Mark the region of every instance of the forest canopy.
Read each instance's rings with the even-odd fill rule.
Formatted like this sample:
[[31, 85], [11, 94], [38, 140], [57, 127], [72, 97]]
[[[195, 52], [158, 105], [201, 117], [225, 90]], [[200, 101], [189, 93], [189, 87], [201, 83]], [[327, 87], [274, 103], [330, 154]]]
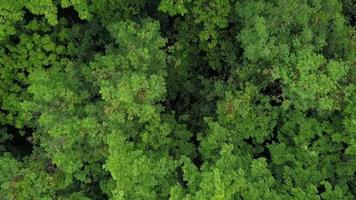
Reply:
[[72, 0], [0, 0], [0, 200], [87, 200], [91, 199], [134, 200], [286, 200], [356, 200], [356, 3], [352, 0]]

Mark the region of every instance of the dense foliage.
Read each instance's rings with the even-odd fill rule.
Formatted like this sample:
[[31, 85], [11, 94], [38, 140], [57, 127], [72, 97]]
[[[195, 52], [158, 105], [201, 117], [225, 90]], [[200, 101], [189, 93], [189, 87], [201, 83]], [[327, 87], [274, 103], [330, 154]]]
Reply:
[[336, 200], [356, 198], [356, 55], [355, 2], [350, 0], [145, 0], [0, 0], [0, 200], [43, 200], [128, 199], [141, 200], [160, 199], [183, 200], [280, 200]]

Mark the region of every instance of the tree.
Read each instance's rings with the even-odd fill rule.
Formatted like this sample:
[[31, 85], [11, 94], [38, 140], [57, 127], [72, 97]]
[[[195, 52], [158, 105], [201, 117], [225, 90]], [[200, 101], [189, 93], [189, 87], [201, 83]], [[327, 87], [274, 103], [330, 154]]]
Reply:
[[59, 199], [63, 200], [90, 199], [158, 199], [186, 200], [291, 199], [354, 199], [356, 194], [356, 75], [355, 58], [356, 46], [354, 20], [351, 1], [321, 0], [306, 1], [262, 0], [254, 1], [226, 0], [160, 0], [114, 0], [92, 1], [81, 0], [41, 1], [37, 0], [9, 2], [0, 0], [0, 173], [0, 199]]

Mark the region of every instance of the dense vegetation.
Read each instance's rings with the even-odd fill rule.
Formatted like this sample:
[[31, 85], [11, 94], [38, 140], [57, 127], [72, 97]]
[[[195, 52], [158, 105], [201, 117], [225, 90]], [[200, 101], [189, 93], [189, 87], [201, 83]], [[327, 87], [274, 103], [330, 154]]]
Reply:
[[0, 0], [0, 200], [83, 200], [87, 199], [140, 200], [162, 199], [181, 200], [286, 200], [336, 200], [356, 198], [356, 57], [355, 0], [104, 0]]

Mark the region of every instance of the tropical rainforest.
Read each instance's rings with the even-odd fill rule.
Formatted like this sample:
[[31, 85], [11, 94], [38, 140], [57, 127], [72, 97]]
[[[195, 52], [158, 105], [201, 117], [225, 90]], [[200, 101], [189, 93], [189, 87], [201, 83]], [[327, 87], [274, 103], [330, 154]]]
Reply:
[[223, 200], [356, 200], [356, 2], [350, 0], [0, 0], [0, 200], [11, 200]]

